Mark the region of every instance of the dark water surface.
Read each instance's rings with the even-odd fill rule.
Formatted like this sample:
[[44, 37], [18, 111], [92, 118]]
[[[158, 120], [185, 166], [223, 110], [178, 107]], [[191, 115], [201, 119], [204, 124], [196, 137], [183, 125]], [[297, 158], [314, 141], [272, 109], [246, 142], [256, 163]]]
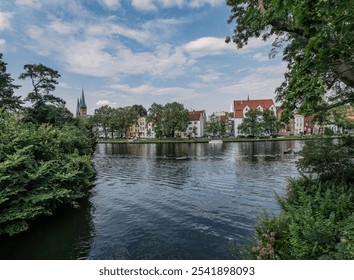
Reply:
[[11, 240], [0, 240], [1, 249], [0, 255], [2, 259], [188, 259], [232, 259], [230, 243], [242, 244], [255, 233], [253, 227], [257, 222], [257, 217], [264, 209], [275, 214], [280, 211], [275, 199], [275, 194], [284, 195], [287, 177], [296, 175], [296, 155], [284, 155], [283, 151], [290, 148], [300, 150], [303, 142], [295, 141], [275, 142], [206, 144], [99, 144], [95, 156], [95, 165], [97, 172], [97, 177], [89, 198], [83, 201], [80, 209], [68, 210], [48, 221], [44, 219], [29, 232]]

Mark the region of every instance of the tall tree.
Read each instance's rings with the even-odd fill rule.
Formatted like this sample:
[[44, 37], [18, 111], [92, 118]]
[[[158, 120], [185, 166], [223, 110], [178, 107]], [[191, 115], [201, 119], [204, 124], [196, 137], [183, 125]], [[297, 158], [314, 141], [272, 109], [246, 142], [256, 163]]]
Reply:
[[168, 103], [164, 105], [153, 103], [149, 110], [148, 121], [153, 122], [155, 131], [156, 137], [169, 137], [174, 138], [176, 131], [183, 131], [187, 128], [189, 121], [189, 117], [188, 110], [184, 108], [183, 104], [175, 102], [171, 102], [173, 103]]
[[185, 107], [181, 104], [176, 102], [171, 102], [173, 103], [168, 103], [164, 106], [163, 110], [163, 117], [162, 121], [164, 136], [174, 138], [175, 136], [175, 132], [178, 131], [183, 131], [187, 128], [189, 121], [189, 117], [188, 110], [184, 108]]
[[148, 111], [148, 115], [147, 120], [153, 123], [154, 128], [156, 137], [158, 138], [163, 137], [163, 129], [162, 122], [163, 118], [164, 106], [160, 104], [154, 103], [153, 103], [149, 109]]
[[214, 134], [215, 135], [217, 134], [224, 135], [226, 131], [226, 126], [225, 122], [221, 120], [221, 118], [213, 114], [209, 117], [209, 119], [206, 123], [204, 128], [205, 132]]
[[286, 116], [296, 109], [301, 113], [309, 114], [324, 111], [345, 104], [354, 102], [354, 5], [342, 0], [301, 0], [297, 1], [271, 0], [227, 0], [227, 4], [232, 8], [228, 23], [235, 23], [234, 35], [226, 38], [226, 42], [234, 42], [238, 48], [245, 47], [251, 38], [261, 37], [265, 40], [274, 38], [273, 49], [270, 56], [274, 56], [279, 51], [283, 50], [283, 59], [288, 65], [288, 70], [285, 76], [285, 80], [276, 91], [278, 101], [283, 101], [283, 108]]
[[52, 69], [42, 64], [26, 64], [24, 67], [25, 72], [20, 75], [19, 78], [24, 80], [28, 78], [30, 79], [34, 90], [30, 92], [24, 101], [29, 101], [36, 105], [49, 103], [54, 104], [65, 104], [65, 101], [60, 98], [56, 97], [49, 93], [55, 90], [55, 85], [59, 84], [56, 80], [62, 76], [57, 71]]
[[262, 126], [261, 122], [262, 116], [262, 111], [256, 110], [250, 110], [246, 113], [245, 117], [242, 122], [238, 127], [238, 129], [241, 133], [254, 136], [259, 135], [262, 131]]
[[25, 117], [23, 118], [27, 121], [40, 124], [43, 123], [60, 124], [64, 123], [60, 116], [71, 118], [68, 110], [65, 106], [66, 102], [62, 99], [50, 93], [56, 89], [55, 85], [58, 84], [57, 80], [60, 76], [59, 72], [41, 64], [26, 64], [24, 67], [25, 72], [20, 75], [18, 79], [30, 79], [33, 87], [33, 90], [29, 93], [25, 99], [25, 101], [30, 101], [33, 105], [33, 107], [26, 108], [24, 111]]
[[100, 127], [102, 129], [105, 138], [108, 138], [108, 131], [110, 123], [110, 120], [111, 116], [110, 116], [112, 108], [110, 106], [106, 105], [94, 110], [93, 122], [96, 127]]
[[19, 96], [14, 96], [14, 90], [18, 89], [20, 87], [19, 85], [15, 85], [13, 84], [14, 80], [7, 71], [7, 67], [6, 69], [7, 64], [2, 59], [4, 54], [0, 53], [0, 109], [3, 108], [10, 111], [15, 111], [19, 109], [20, 109], [22, 102]]

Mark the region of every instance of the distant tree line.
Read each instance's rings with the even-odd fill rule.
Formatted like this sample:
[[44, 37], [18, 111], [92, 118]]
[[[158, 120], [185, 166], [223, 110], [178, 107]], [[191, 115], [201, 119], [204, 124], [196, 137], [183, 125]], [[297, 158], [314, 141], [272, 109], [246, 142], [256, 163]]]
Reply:
[[65, 101], [52, 94], [60, 74], [56, 71], [41, 64], [26, 64], [19, 79], [29, 79], [33, 87], [24, 100], [30, 103], [30, 106], [24, 107], [21, 97], [15, 96], [15, 92], [20, 86], [14, 84], [14, 80], [7, 71], [6, 64], [2, 59], [3, 55], [0, 52], [0, 234], [14, 235], [29, 229], [31, 223], [39, 217], [52, 215], [54, 210], [66, 205], [78, 207], [78, 200], [88, 194], [88, 190], [95, 174], [92, 159], [95, 143], [91, 128], [87, 122], [74, 118], [70, 111], [65, 107]]
[[133, 125], [138, 125], [139, 117], [146, 117], [147, 121], [152, 123], [156, 137], [159, 138], [165, 137], [174, 138], [177, 131], [183, 131], [187, 128], [189, 121], [189, 116], [188, 111], [181, 103], [173, 102], [164, 105], [153, 103], [147, 111], [142, 105], [136, 105], [117, 108], [113, 108], [107, 105], [101, 107], [97, 109], [95, 109], [94, 114], [90, 121], [95, 128], [98, 134], [97, 128], [101, 129], [105, 138], [123, 138], [127, 136], [129, 128]]

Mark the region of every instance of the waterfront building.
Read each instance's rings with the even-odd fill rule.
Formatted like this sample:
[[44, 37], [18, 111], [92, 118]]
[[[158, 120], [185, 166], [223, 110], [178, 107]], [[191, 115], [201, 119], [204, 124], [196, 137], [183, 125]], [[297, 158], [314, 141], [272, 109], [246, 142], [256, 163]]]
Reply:
[[260, 111], [269, 110], [273, 111], [275, 116], [276, 116], [276, 107], [272, 99], [260, 99], [256, 100], [256, 99], [252, 100], [248, 99], [246, 100], [234, 100], [231, 105], [230, 109], [230, 113], [234, 114], [233, 115], [233, 127], [234, 135], [236, 136], [239, 134], [238, 129], [238, 127], [242, 122], [246, 115], [248, 111], [253, 110], [258, 110]]

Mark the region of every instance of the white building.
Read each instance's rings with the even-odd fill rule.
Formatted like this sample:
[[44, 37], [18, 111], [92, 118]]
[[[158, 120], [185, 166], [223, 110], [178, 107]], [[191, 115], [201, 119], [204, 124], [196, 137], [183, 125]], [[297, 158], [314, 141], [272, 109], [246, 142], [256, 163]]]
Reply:
[[234, 135], [236, 136], [239, 134], [238, 129], [238, 127], [242, 122], [247, 112], [251, 110], [258, 110], [260, 111], [269, 110], [273, 111], [275, 116], [276, 116], [276, 107], [272, 99], [263, 99], [261, 100], [234, 100], [231, 105], [230, 112], [234, 113], [233, 124], [234, 122]]
[[185, 132], [182, 133], [182, 137], [186, 138], [187, 137], [203, 137], [204, 135], [204, 127], [206, 120], [206, 114], [205, 110], [200, 110], [202, 111], [190, 111], [189, 114], [189, 124]]

